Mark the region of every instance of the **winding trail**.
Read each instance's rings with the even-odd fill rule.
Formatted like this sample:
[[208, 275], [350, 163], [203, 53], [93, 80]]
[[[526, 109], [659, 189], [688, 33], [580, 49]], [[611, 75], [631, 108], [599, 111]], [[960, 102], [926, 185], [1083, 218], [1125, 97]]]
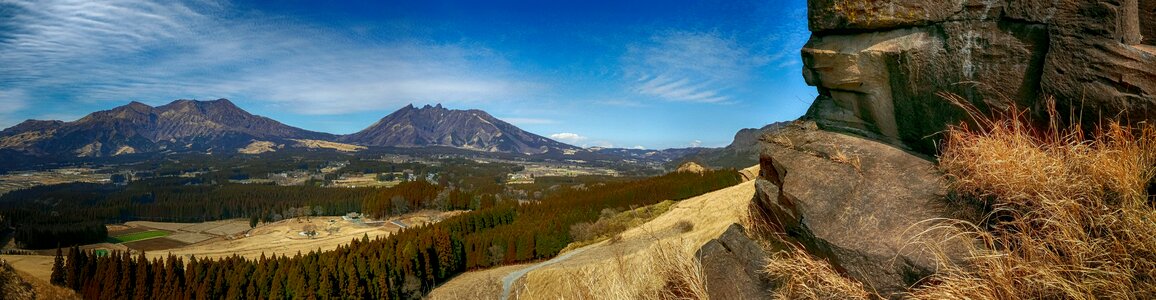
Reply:
[[571, 251], [544, 262], [540, 263], [512, 272], [503, 278], [502, 283], [502, 291], [500, 300], [508, 300], [512, 286], [518, 279], [535, 270], [543, 267], [563, 261], [590, 248], [593, 245], [589, 245], [584, 247], [577, 249]]

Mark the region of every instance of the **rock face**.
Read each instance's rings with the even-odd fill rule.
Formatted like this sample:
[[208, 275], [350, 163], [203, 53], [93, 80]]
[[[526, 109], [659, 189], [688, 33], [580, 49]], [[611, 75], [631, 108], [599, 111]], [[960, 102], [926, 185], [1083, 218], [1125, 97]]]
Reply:
[[[939, 234], [927, 220], [947, 217], [946, 190], [942, 175], [929, 160], [876, 141], [819, 130], [813, 122], [800, 122], [766, 136], [753, 208], [774, 228], [783, 232], [787, 240], [802, 246], [811, 254], [827, 260], [839, 271], [866, 284], [883, 296], [894, 297], [935, 270], [934, 258], [920, 247], [920, 242], [938, 242], [930, 239]], [[962, 254], [960, 245], [945, 244], [949, 254]]]
[[481, 110], [452, 110], [444, 108], [439, 103], [436, 107], [427, 105], [419, 109], [409, 105], [383, 118], [376, 123], [359, 132], [341, 137], [340, 141], [367, 146], [409, 147], [442, 146], [492, 152], [504, 152], [534, 154], [546, 153], [551, 151], [560, 153], [565, 150], [579, 150], [580, 148], [562, 143], [522, 130], [515, 126], [500, 120]]
[[825, 129], [845, 131], [931, 154], [936, 133], [964, 118], [963, 111], [939, 97], [940, 91], [961, 95], [983, 110], [1006, 108], [1014, 104], [1021, 108], [1041, 108], [1042, 97], [1055, 96], [1059, 112], [1081, 111], [1085, 120], [1096, 120], [1102, 117], [1136, 121], [1156, 116], [1156, 38], [1156, 0], [951, 0], [947, 1], [913, 0], [870, 1], [852, 0], [808, 0], [812, 37], [802, 51], [806, 83], [817, 87], [819, 95], [806, 116]]
[[700, 261], [705, 278], [709, 299], [760, 299], [765, 298], [766, 292], [770, 287], [769, 283], [762, 279], [761, 271], [766, 260], [766, 255], [763, 249], [746, 235], [743, 227], [737, 224], [732, 224], [718, 238], [710, 240], [699, 249], [696, 254]]

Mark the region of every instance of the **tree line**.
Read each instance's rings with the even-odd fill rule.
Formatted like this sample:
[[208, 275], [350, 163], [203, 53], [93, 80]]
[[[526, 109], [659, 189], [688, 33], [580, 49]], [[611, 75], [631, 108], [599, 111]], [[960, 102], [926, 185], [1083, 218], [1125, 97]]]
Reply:
[[497, 201], [493, 206], [465, 213], [431, 225], [407, 229], [390, 236], [371, 240], [367, 236], [327, 252], [313, 251], [293, 256], [263, 257], [254, 260], [237, 257], [199, 260], [192, 257], [186, 264], [179, 258], [170, 257], [164, 260], [151, 260], [122, 253], [100, 256], [74, 248], [69, 251], [65, 265], [54, 269], [54, 278], [64, 278], [63, 285], [76, 290], [87, 299], [357, 299], [418, 299], [434, 287], [467, 270], [531, 261], [555, 256], [572, 239], [568, 230], [574, 223], [595, 220], [601, 209], [648, 205], [669, 199], [680, 200], [738, 183], [740, 177], [732, 170], [707, 172], [703, 174], [677, 173], [631, 182], [601, 184], [588, 187], [565, 188], [538, 202]]

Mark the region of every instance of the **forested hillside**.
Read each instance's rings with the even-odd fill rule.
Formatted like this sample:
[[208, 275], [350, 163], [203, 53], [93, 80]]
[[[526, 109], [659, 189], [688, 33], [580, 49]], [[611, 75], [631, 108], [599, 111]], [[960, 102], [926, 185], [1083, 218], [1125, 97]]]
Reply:
[[575, 223], [596, 220], [601, 209], [648, 205], [669, 199], [684, 199], [738, 183], [741, 177], [732, 170], [707, 172], [703, 174], [677, 173], [636, 181], [564, 188], [540, 201], [526, 204], [504, 201], [427, 226], [404, 230], [388, 237], [371, 240], [363, 238], [329, 252], [311, 252], [288, 257], [272, 257], [250, 260], [237, 257], [218, 260], [204, 260], [170, 257], [164, 261], [152, 261], [122, 253], [100, 256], [74, 248], [68, 252], [66, 265], [53, 271], [55, 276], [62, 276], [65, 285], [78, 291], [88, 299], [328, 299], [332, 298], [405, 299], [419, 298], [435, 286], [466, 270], [537, 260], [554, 256], [570, 241], [569, 228]]

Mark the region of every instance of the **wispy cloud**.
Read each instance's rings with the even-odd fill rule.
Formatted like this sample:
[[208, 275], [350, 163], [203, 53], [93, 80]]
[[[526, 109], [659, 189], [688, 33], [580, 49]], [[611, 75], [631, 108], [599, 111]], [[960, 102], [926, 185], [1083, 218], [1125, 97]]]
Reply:
[[693, 140], [687, 145], [690, 147], [694, 148], [701, 147], [703, 143], [701, 140]]
[[0, 90], [0, 128], [6, 128], [17, 124], [21, 119], [14, 114], [26, 108], [28, 105], [22, 90], [12, 89]]
[[16, 86], [26, 91], [24, 101], [47, 95], [72, 95], [71, 101], [165, 101], [180, 97], [200, 99], [226, 97], [265, 102], [271, 108], [302, 114], [340, 114], [398, 107], [406, 103], [432, 100], [463, 103], [501, 99], [516, 99], [543, 88], [540, 84], [525, 80], [509, 68], [505, 59], [481, 45], [406, 41], [385, 41], [352, 38], [290, 19], [234, 11], [228, 2], [205, 1], [182, 3], [116, 0], [112, 1], [64, 0], [56, 1], [13, 1], [0, 4], [6, 10], [17, 11], [10, 20], [0, 20], [0, 29], [11, 28], [11, 34], [0, 34], [0, 86]]
[[769, 65], [782, 69], [801, 66], [801, 57], [798, 50], [807, 42], [811, 34], [807, 27], [807, 12], [805, 8], [798, 8], [798, 9], [782, 11], [776, 11], [772, 13], [768, 17], [780, 19], [784, 21], [769, 29], [763, 43], [767, 47]]
[[677, 32], [653, 37], [649, 43], [630, 46], [623, 60], [626, 76], [634, 92], [643, 95], [650, 96], [669, 101], [709, 103], [723, 103], [733, 100], [731, 95], [732, 89], [743, 84], [752, 77], [755, 70], [769, 62], [769, 58], [755, 54], [732, 39], [724, 38], [719, 33]]

